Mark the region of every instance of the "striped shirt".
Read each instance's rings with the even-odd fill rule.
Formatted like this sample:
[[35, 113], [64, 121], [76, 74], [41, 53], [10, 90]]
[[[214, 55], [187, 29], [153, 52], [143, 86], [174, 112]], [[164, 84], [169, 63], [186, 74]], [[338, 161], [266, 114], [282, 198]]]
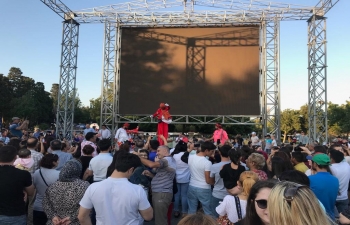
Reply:
[[29, 169], [29, 172], [33, 175], [36, 170], [39, 169], [40, 162], [43, 156], [43, 154], [32, 149], [27, 149], [30, 150], [31, 154], [31, 158], [32, 158], [34, 162], [33, 166]]
[[173, 182], [175, 175], [176, 167], [176, 163], [174, 158], [170, 156], [163, 158], [159, 160], [160, 166], [157, 170], [155, 177], [153, 178], [151, 183], [152, 191], [153, 192], [173, 193]]

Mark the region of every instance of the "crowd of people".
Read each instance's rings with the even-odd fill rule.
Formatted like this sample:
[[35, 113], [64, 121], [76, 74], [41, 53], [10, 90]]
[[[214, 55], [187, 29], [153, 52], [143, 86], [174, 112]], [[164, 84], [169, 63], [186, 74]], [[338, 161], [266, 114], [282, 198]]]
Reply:
[[174, 147], [169, 148], [170, 142], [162, 135], [143, 139], [136, 136], [132, 139], [127, 131], [129, 124], [123, 124], [114, 137], [104, 124], [99, 132], [89, 127], [84, 130], [83, 137], [75, 136], [72, 143], [60, 139], [59, 135], [50, 134], [42, 135], [38, 130], [28, 137], [24, 135], [27, 124], [19, 124], [19, 119], [15, 116], [10, 127], [1, 131], [0, 144], [0, 224], [28, 224], [41, 225], [96, 224], [141, 225], [153, 220], [156, 225], [170, 225], [172, 217], [181, 219], [178, 225], [238, 225], [319, 225], [350, 224], [349, 194], [350, 170], [350, 150], [348, 140], [340, 137], [327, 145], [321, 145], [310, 143], [304, 134], [295, 142], [279, 145], [272, 135], [266, 135], [263, 139], [253, 132], [249, 138], [244, 140], [240, 135], [230, 138], [221, 124], [216, 124], [214, 134], [208, 138], [195, 138], [181, 135], [176, 139]]

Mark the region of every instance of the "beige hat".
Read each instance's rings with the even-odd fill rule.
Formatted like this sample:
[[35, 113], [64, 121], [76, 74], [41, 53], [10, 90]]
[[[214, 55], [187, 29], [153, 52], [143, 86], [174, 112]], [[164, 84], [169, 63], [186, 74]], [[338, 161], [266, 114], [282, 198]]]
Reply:
[[20, 118], [18, 117], [14, 117], [13, 116], [12, 121], [15, 120], [20, 120]]

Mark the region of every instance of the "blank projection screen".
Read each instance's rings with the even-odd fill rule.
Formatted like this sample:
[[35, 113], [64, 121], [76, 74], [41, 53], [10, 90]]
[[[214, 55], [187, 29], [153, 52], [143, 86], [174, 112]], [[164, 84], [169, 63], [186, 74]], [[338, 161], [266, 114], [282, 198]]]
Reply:
[[122, 34], [119, 96], [119, 113], [125, 115], [136, 115], [153, 114], [161, 102], [171, 104], [171, 115], [260, 115], [259, 90], [259, 27], [196, 28], [122, 28]]

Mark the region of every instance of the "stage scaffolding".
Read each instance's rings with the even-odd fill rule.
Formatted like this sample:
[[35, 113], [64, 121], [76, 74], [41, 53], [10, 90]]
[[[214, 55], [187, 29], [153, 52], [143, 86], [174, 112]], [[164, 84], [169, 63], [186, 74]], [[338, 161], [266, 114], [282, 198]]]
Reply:
[[[121, 3], [100, 7], [73, 11], [59, 0], [40, 0], [57, 14], [64, 19], [61, 58], [60, 87], [57, 114], [57, 132], [61, 131], [70, 139], [73, 128], [74, 108], [74, 102], [70, 100], [75, 96], [75, 85], [78, 44], [79, 24], [100, 23], [105, 24], [105, 31], [101, 96], [101, 121], [114, 131], [117, 127], [117, 123], [126, 122], [146, 123], [155, 122], [146, 115], [119, 115], [119, 91], [121, 40], [122, 27], [211, 27], [259, 25], [261, 29], [260, 54], [260, 84], [261, 115], [244, 115], [222, 116], [203, 115], [199, 116], [185, 115], [174, 115], [174, 123], [212, 124], [219, 120], [224, 124], [254, 125], [258, 119], [263, 127], [263, 135], [268, 133], [275, 134], [277, 141], [280, 137], [280, 75], [279, 36], [280, 21], [302, 20], [308, 22], [308, 68], [309, 86], [308, 90], [309, 116], [309, 133], [311, 141], [327, 141], [327, 88], [326, 84], [327, 76], [326, 45], [326, 13], [340, 0], [320, 0], [316, 6], [308, 6], [257, 0], [143, 0]], [[195, 54], [199, 55], [205, 51], [202, 47], [188, 46], [189, 55], [188, 66], [198, 72], [198, 78], [205, 76], [201, 68], [192, 68], [191, 63], [195, 60], [200, 62], [201, 58], [193, 58]]]

